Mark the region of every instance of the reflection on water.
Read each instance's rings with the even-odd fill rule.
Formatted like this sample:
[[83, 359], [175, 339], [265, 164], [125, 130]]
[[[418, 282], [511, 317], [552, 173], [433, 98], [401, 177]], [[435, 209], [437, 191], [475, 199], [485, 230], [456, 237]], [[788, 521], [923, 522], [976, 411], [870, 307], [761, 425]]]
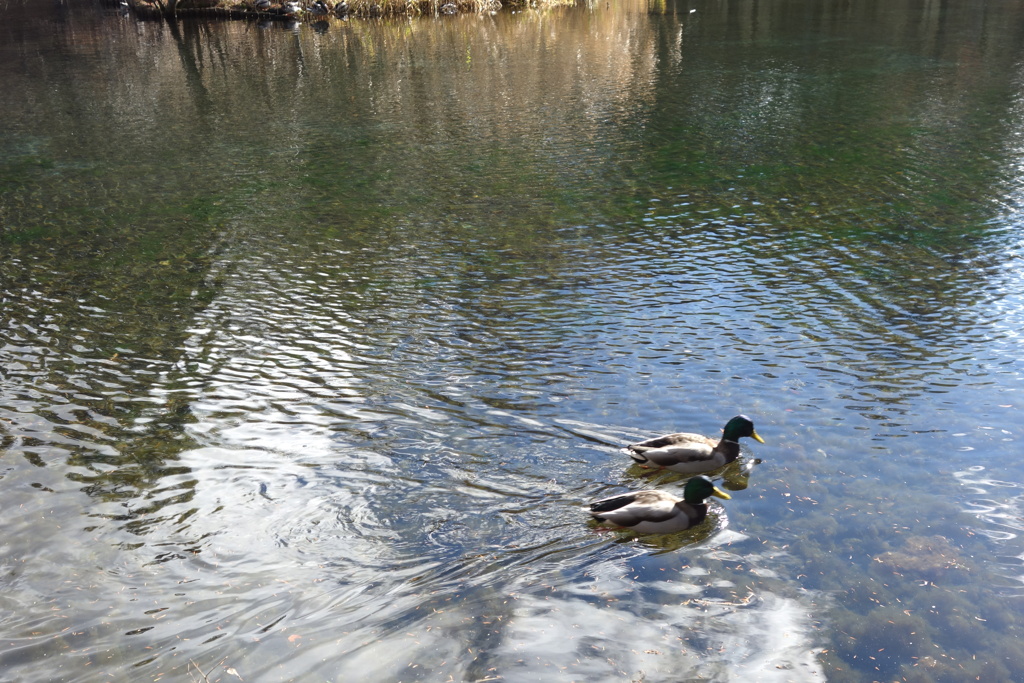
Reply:
[[[1006, 596], [1018, 597], [1021, 593], [1021, 583], [1024, 578], [1022, 567], [1024, 563], [1024, 553], [1020, 553], [1018, 538], [1024, 530], [1024, 497], [1019, 491], [1022, 485], [1016, 482], [987, 478], [984, 466], [976, 465], [954, 474], [965, 487], [965, 511], [978, 517], [983, 524], [974, 528], [975, 532], [990, 538], [997, 553], [994, 561], [998, 566], [994, 571], [1006, 579], [996, 583]], [[999, 548], [1009, 548], [1008, 553], [999, 552]]]
[[[680, 6], [640, 3], [398, 22], [334, 22], [329, 27], [137, 23], [87, 5], [13, 3], [0, 27], [0, 80], [23, 97], [0, 99], [8, 134], [0, 139], [0, 487], [8, 532], [0, 546], [0, 662], [15, 680], [186, 679], [202, 671], [252, 680], [745, 680], [1015, 680], [1024, 669], [1017, 633], [1022, 558], [1016, 453], [1020, 279], [1019, 7], [996, 5], [983, 23], [969, 9], [913, 6], [811, 8], [803, 3]], [[635, 469], [621, 445], [671, 430], [715, 432], [739, 410], [753, 416], [764, 439], [715, 480], [735, 493], [700, 528], [665, 537], [593, 531], [581, 506], [604, 494], [650, 486], [679, 492], [685, 478]]]

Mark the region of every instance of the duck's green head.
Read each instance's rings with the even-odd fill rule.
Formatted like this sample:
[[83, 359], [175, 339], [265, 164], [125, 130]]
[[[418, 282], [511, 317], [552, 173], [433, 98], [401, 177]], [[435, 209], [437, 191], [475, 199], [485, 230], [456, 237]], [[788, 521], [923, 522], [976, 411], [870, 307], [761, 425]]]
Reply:
[[704, 502], [708, 497], [713, 496], [728, 500], [732, 498], [730, 495], [717, 488], [707, 476], [701, 475], [689, 479], [684, 488], [684, 501], [691, 504], [699, 504]]
[[741, 437], [750, 437], [761, 443], [764, 443], [763, 439], [758, 435], [754, 429], [754, 425], [751, 419], [744, 415], [738, 415], [729, 420], [723, 431], [723, 435], [726, 440], [733, 441], [737, 441]]

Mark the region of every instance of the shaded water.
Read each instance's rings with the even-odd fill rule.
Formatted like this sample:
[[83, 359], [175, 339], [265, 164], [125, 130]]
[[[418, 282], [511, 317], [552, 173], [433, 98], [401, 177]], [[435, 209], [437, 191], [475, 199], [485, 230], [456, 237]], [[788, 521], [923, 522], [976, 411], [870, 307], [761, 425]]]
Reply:
[[[69, 3], [8, 3], [0, 11], [0, 108], [6, 127], [0, 142], [0, 482], [6, 533], [0, 545], [0, 667], [14, 681], [209, 680], [810, 681], [1020, 679], [1024, 472], [1020, 462], [1021, 196], [1023, 11], [1013, 3], [742, 3], [650, 4], [645, 2], [411, 21], [281, 25], [184, 23], [175, 29]], [[618, 448], [625, 442], [676, 429], [714, 433], [738, 411], [750, 413], [768, 444], [750, 447], [745, 465], [717, 475], [734, 494], [694, 531], [643, 538], [594, 532], [579, 507], [599, 495], [651, 485], [679, 491], [681, 477], [645, 475]]]

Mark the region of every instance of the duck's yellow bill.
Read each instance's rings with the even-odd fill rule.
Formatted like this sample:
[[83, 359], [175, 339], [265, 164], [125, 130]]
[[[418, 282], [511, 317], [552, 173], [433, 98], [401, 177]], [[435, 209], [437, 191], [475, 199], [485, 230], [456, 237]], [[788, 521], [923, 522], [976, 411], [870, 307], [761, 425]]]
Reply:
[[715, 496], [727, 500], [731, 499], [731, 496], [718, 488], [714, 486], [712, 493]]
[[754, 439], [760, 443], [764, 444], [765, 443], [763, 439], [754, 431], [751, 435], [753, 439]]

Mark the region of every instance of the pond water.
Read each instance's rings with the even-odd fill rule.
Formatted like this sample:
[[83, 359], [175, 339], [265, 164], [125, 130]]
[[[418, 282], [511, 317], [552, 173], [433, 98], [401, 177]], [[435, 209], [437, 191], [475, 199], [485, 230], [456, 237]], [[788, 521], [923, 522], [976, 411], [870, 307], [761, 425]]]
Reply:
[[[0, 6], [0, 257], [0, 513], [0, 663], [7, 681], [219, 680], [274, 681], [1009, 681], [1024, 678], [1024, 468], [1021, 457], [1024, 302], [1024, 7], [1014, 2], [629, 1], [475, 16], [267, 25], [245, 22], [142, 23], [86, 0], [10, 1]], [[713, 477], [732, 492], [698, 529], [646, 536], [594, 530], [581, 506], [596, 497], [652, 486], [679, 493], [685, 478], [632, 467], [621, 445], [671, 430], [716, 434], [732, 414], [752, 416], [765, 445], [745, 440], [742, 461]]]

